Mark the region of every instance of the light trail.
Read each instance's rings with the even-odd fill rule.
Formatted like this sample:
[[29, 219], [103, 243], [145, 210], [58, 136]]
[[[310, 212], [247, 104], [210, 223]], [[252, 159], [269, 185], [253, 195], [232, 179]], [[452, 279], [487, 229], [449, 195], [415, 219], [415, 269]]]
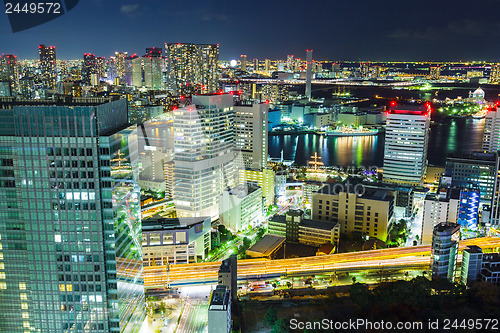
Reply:
[[[328, 271], [365, 268], [403, 268], [409, 266], [420, 266], [429, 265], [431, 245], [400, 248], [394, 248], [355, 252], [309, 257], [271, 260], [267, 259], [247, 259], [238, 261], [238, 279], [245, 278], [274, 275], [315, 273]], [[172, 284], [202, 283], [217, 280], [220, 262], [207, 262], [201, 263], [170, 265], [170, 280]], [[166, 286], [166, 266], [144, 267], [143, 276], [146, 288], [157, 288]], [[465, 240], [460, 242], [460, 251], [470, 245], [476, 245], [486, 249], [496, 248], [500, 247], [500, 237], [488, 237]]]

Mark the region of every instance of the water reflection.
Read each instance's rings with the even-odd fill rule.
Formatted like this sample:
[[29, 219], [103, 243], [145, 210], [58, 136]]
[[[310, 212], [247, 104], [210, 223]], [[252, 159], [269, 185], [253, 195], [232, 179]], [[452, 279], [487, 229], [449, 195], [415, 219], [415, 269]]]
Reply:
[[[375, 136], [353, 137], [327, 137], [310, 134], [297, 135], [269, 136], [269, 156], [279, 159], [281, 150], [283, 150], [284, 158], [288, 160], [293, 160], [300, 165], [306, 165], [312, 155], [317, 152], [323, 163], [328, 166], [383, 166], [384, 143], [385, 139], [383, 132]], [[446, 119], [431, 127], [428, 152], [428, 162], [433, 165], [444, 165], [448, 154], [462, 154], [474, 151], [481, 150], [485, 119], [458, 118], [456, 119]]]

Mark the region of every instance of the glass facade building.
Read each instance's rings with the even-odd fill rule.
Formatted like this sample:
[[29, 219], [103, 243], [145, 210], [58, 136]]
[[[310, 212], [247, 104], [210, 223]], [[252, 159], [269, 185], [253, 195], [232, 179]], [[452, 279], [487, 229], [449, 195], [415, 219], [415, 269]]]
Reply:
[[22, 104], [13, 100], [0, 102], [0, 331], [12, 333], [25, 332], [137, 332], [145, 319], [143, 282], [141, 278], [142, 269], [141, 230], [139, 190], [136, 180], [136, 137], [134, 127], [128, 127], [126, 100], [113, 101], [95, 98], [83, 100], [69, 99]]

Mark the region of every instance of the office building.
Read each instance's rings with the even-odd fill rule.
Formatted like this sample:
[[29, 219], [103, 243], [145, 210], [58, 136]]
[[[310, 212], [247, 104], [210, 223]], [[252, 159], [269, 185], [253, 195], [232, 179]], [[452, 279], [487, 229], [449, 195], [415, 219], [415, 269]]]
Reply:
[[163, 89], [163, 74], [162, 65], [163, 59], [161, 53], [162, 49], [153, 47], [154, 48], [146, 48], [146, 55], [142, 56], [143, 66], [144, 86], [151, 90], [159, 90]]
[[0, 331], [12, 333], [31, 331], [42, 332], [138, 332], [145, 317], [142, 272], [142, 251], [140, 245], [141, 228], [139, 190], [136, 180], [136, 136], [134, 127], [128, 127], [126, 101], [100, 98], [79, 99], [66, 97], [47, 101], [29, 101], [3, 100], [1, 106], [0, 163], [0, 216]]
[[500, 64], [496, 63], [491, 66], [490, 77], [489, 83], [492, 84], [496, 84], [500, 83]]
[[471, 245], [473, 246], [469, 246], [463, 250], [463, 254], [461, 266], [460, 280], [462, 284], [466, 285], [470, 285], [471, 282], [479, 279], [481, 275], [482, 263], [483, 253], [481, 248], [475, 245]]
[[312, 193], [312, 219], [322, 221], [341, 224], [341, 234], [351, 234], [355, 232], [371, 237], [379, 239], [385, 242], [387, 240], [388, 232], [394, 219], [394, 213], [395, 195], [394, 190], [379, 188], [370, 188], [356, 185], [351, 179], [342, 183], [326, 184], [319, 190]]
[[340, 225], [336, 223], [327, 222], [311, 219], [303, 219], [303, 211], [299, 210], [290, 210], [284, 215], [276, 215], [270, 218], [268, 222], [268, 234], [285, 237], [287, 242], [304, 244], [317, 247], [327, 243], [336, 244], [336, 243], [340, 236]]
[[275, 192], [275, 173], [273, 169], [261, 169], [238, 169], [238, 184], [252, 183], [256, 184], [262, 188], [262, 195], [264, 199], [264, 203], [267, 208], [270, 205], [274, 204]]
[[391, 106], [387, 115], [384, 156], [383, 173], [383, 179], [385, 182], [411, 185], [423, 185], [423, 178], [426, 173], [430, 118], [430, 106], [426, 105], [422, 106], [404, 105], [398, 106], [395, 102], [391, 102]]
[[441, 222], [435, 226], [433, 232], [431, 256], [431, 263], [432, 279], [446, 279], [451, 282], [455, 282], [456, 266], [458, 253], [458, 249], [460, 237], [460, 227], [457, 223]]
[[142, 228], [142, 247], [144, 255], [144, 266], [167, 265], [167, 263], [172, 264], [196, 263], [206, 258], [211, 248], [210, 229], [211, 231], [211, 217], [166, 218], [155, 216], [143, 221]]
[[489, 109], [486, 115], [484, 129], [482, 149], [484, 152], [493, 153], [497, 153], [500, 149], [500, 116], [498, 112], [496, 107]]
[[470, 154], [461, 156], [455, 155], [449, 155], [446, 160], [445, 174], [452, 177], [452, 186], [462, 187], [471, 183], [479, 186], [480, 192], [480, 198], [482, 202], [491, 202], [495, 182], [496, 162], [497, 158], [495, 153], [490, 153], [474, 152]]
[[422, 245], [431, 244], [433, 235], [434, 227], [442, 222], [457, 223], [460, 203], [460, 189], [439, 188], [438, 193], [433, 193], [427, 194], [424, 200], [423, 208], [422, 229], [422, 233], [420, 237]]
[[55, 46], [51, 46], [39, 45], [39, 52], [41, 67], [41, 75], [43, 83], [45, 88], [55, 89], [57, 78], [56, 50]]
[[247, 55], [241, 55], [240, 58], [240, 65], [241, 71], [245, 71], [248, 69], [246, 68], [247, 62]]
[[12, 96], [18, 93], [20, 88], [19, 75], [19, 70], [18, 65], [17, 56], [8, 54], [6, 55], [2, 54], [0, 57], [0, 81], [8, 81], [10, 85], [10, 89]]
[[253, 71], [256, 72], [259, 70], [259, 61], [256, 57], [254, 60], [253, 58]]
[[133, 86], [140, 89], [143, 85], [143, 77], [142, 58], [135, 55], [127, 56], [124, 61], [125, 71], [124, 78], [127, 86]]
[[233, 99], [229, 93], [222, 95], [201, 95], [193, 96], [193, 105], [178, 109], [174, 111], [174, 153], [175, 171], [174, 199], [178, 216], [210, 216], [215, 220], [219, 215], [219, 200], [222, 193], [226, 188], [233, 188], [235, 181], [235, 175], [233, 165], [234, 154]]
[[229, 289], [224, 285], [217, 285], [215, 290], [212, 293], [208, 310], [208, 333], [230, 333], [232, 325], [231, 316], [231, 293]]
[[262, 222], [263, 216], [263, 207], [262, 188], [251, 183], [247, 183], [246, 185], [241, 184], [231, 189], [224, 190], [220, 199], [220, 207], [219, 211], [220, 217], [220, 223], [222, 224], [234, 232], [247, 230], [248, 228], [261, 223]]
[[242, 156], [235, 161], [238, 169], [250, 168], [255, 169], [261, 169], [266, 168], [268, 151], [268, 133], [267, 129], [269, 104], [265, 103], [258, 104], [242, 104], [234, 106], [234, 117], [235, 153]]

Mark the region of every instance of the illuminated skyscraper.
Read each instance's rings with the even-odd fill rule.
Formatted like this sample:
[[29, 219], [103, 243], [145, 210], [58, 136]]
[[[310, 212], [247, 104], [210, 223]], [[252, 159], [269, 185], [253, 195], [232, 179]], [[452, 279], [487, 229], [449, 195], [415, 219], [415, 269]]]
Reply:
[[403, 105], [399, 106], [392, 102], [387, 115], [383, 172], [383, 180], [387, 182], [414, 185], [421, 185], [427, 168], [427, 156], [430, 120], [430, 107], [427, 103], [425, 106]]
[[267, 161], [268, 141], [268, 133], [267, 129], [268, 123], [268, 115], [269, 103], [259, 103], [261, 104], [241, 105], [234, 106], [234, 123], [235, 147], [237, 153], [241, 153], [242, 159], [238, 159], [236, 163], [243, 163], [235, 166], [239, 169], [249, 168], [262, 170], [266, 165]]
[[56, 85], [57, 77], [56, 52], [55, 46], [50, 46], [46, 47], [45, 45], [39, 45], [39, 52], [41, 67], [41, 71], [42, 79], [46, 88], [54, 89]]
[[142, 260], [139, 188], [136, 182], [136, 136], [134, 127], [128, 127], [127, 108], [125, 99], [112, 101], [108, 99], [78, 100], [54, 100], [24, 104], [20, 101], [2, 102], [0, 124], [0, 185], [0, 318], [0, 331], [12, 333], [39, 332], [83, 333], [87, 332], [106, 333], [110, 332], [137, 333], [145, 318]]
[[491, 66], [490, 79], [490, 84], [496, 84], [500, 83], [500, 64], [496, 63]]
[[246, 71], [247, 57], [247, 55], [241, 55], [240, 58], [240, 67], [242, 71]]
[[162, 48], [151, 47], [146, 49], [146, 54], [143, 58], [144, 84], [148, 89], [159, 90], [163, 88], [162, 69]]
[[287, 57], [286, 70], [289, 72], [293, 72], [295, 70], [294, 67], [294, 55], [288, 55]]
[[485, 152], [493, 153], [497, 153], [500, 149], [500, 114], [495, 106], [489, 110], [486, 115], [485, 123], [484, 128], [482, 150]]
[[15, 93], [19, 91], [19, 74], [17, 58], [15, 55], [5, 55], [1, 54], [0, 57], [0, 80], [6, 81], [10, 81], [11, 90], [11, 94], [15, 96]]
[[234, 155], [233, 98], [231, 94], [220, 95], [209, 95], [193, 96], [193, 105], [178, 109], [174, 111], [174, 182], [174, 200], [178, 217], [190, 217], [211, 216], [213, 221], [219, 217], [219, 200], [223, 191], [234, 186], [235, 175], [233, 165]]
[[254, 72], [255, 72], [259, 70], [259, 61], [256, 57], [254, 60], [253, 58], [253, 68]]
[[167, 89], [171, 90], [174, 95], [188, 95], [198, 93], [214, 93], [218, 88], [218, 84], [219, 72], [218, 67], [219, 45], [215, 44], [202, 44], [170, 43], [165, 45], [167, 75]]
[[264, 63], [264, 67], [265, 71], [270, 71], [271, 66], [271, 62], [270, 59], [265, 59]]
[[434, 80], [438, 80], [440, 77], [440, 71], [441, 71], [440, 67], [436, 67], [430, 67], [430, 78]]
[[95, 54], [85, 53], [83, 59], [84, 59], [82, 71], [82, 79], [86, 84], [90, 84], [91, 82], [91, 78], [92, 74], [97, 74], [96, 59]]
[[198, 51], [196, 45], [192, 44], [176, 43], [165, 44], [165, 50], [167, 66], [167, 89], [171, 90], [174, 95], [188, 94], [193, 91], [193, 84], [197, 84], [197, 78], [199, 70], [199, 64]]
[[142, 58], [137, 56], [136, 54], [125, 58], [125, 83], [129, 86], [133, 86], [137, 88], [142, 87]]
[[195, 83], [201, 84], [201, 93], [212, 93], [218, 90], [219, 70], [218, 66], [219, 56], [219, 44], [198, 44], [197, 46], [199, 54], [199, 61], [200, 71], [198, 80]]
[[121, 79], [123, 79], [125, 76], [125, 58], [127, 57], [128, 53], [126, 52], [115, 52], [116, 65], [117, 77]]

